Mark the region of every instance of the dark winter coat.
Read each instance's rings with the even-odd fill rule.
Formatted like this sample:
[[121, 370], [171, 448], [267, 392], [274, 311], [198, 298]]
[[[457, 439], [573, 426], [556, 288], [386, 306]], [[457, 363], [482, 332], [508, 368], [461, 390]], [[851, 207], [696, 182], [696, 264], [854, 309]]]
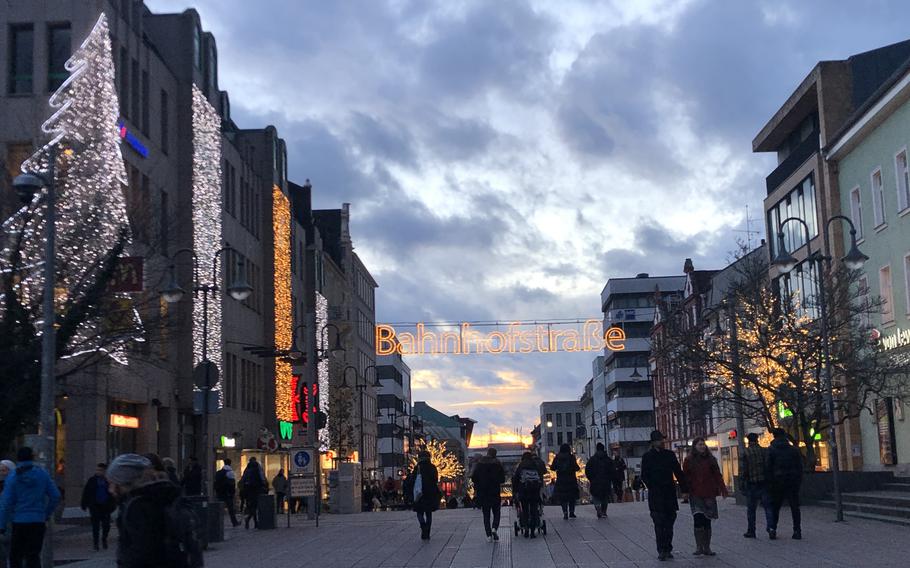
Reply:
[[557, 473], [554, 495], [560, 502], [575, 500], [579, 498], [579, 489], [576, 472], [581, 471], [573, 454], [560, 452], [554, 459], [549, 469]]
[[167, 532], [166, 525], [166, 508], [180, 496], [180, 488], [167, 480], [161, 480], [138, 488], [130, 492], [120, 509], [117, 521], [119, 536], [117, 551], [117, 566], [123, 568], [159, 568], [167, 565], [168, 561], [165, 540]]
[[671, 450], [652, 448], [642, 456], [641, 471], [641, 480], [648, 489], [648, 496], [649, 510], [656, 512], [672, 512], [678, 510], [677, 483], [685, 490], [685, 477], [676, 456]]
[[615, 477], [614, 463], [605, 451], [597, 451], [588, 461], [585, 467], [585, 474], [589, 481], [591, 495], [601, 500], [605, 500], [609, 495], [611, 491], [612, 483]]
[[798, 448], [794, 446], [785, 438], [775, 438], [770, 445], [767, 458], [767, 477], [772, 485], [800, 485], [803, 471], [803, 462], [802, 455]]
[[242, 475], [240, 482], [240, 488], [241, 498], [251, 501], [255, 501], [261, 493], [267, 489], [267, 485], [261, 467], [258, 462], [249, 462]]
[[726, 487], [716, 459], [711, 455], [694, 457], [690, 455], [684, 460], [683, 471], [688, 487], [688, 493], [693, 496], [701, 498], [707, 498], [716, 497], [727, 493]]
[[501, 463], [496, 457], [484, 456], [477, 463], [471, 476], [471, 479], [474, 485], [476, 503], [481, 506], [491, 506], [501, 501], [501, 486], [505, 481], [505, 474], [504, 469]]
[[[108, 491], [108, 481], [103, 477], [93, 475], [88, 480], [83, 489], [80, 506], [84, 510], [93, 510], [102, 514], [112, 512], [116, 507], [115, 499]], [[99, 499], [99, 483], [104, 485], [103, 490], [106, 497], [103, 501]]]
[[617, 456], [612, 460], [614, 472], [613, 483], [622, 483], [625, 479], [625, 473], [627, 466], [624, 460], [621, 457]]
[[188, 467], [184, 470], [182, 484], [186, 495], [200, 495], [202, 492], [202, 473], [201, 466], [197, 463]]
[[[429, 461], [424, 461], [417, 464], [410, 473], [404, 487], [405, 493], [413, 502], [413, 510], [420, 512], [434, 511], [438, 510], [441, 497], [441, 492], [438, 486], [438, 472], [436, 467]], [[422, 494], [420, 499], [413, 501], [413, 497], [414, 485], [418, 474], [421, 474]]]
[[[516, 468], [512, 477], [512, 484], [513, 494], [520, 500], [529, 500], [535, 503], [540, 497], [540, 491], [543, 485], [544, 473], [540, 471], [539, 465], [543, 461], [533, 460], [522, 460]], [[532, 470], [537, 472], [540, 479], [539, 483], [533, 485], [521, 482], [522, 470]]]

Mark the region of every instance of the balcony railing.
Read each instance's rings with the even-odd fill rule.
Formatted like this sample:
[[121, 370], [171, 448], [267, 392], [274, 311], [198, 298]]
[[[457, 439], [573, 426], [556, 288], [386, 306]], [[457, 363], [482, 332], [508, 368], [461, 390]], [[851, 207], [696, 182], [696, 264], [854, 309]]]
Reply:
[[766, 188], [769, 195], [797, 170], [807, 160], [815, 153], [819, 150], [819, 133], [815, 130], [793, 150], [786, 159], [779, 164], [766, 178]]

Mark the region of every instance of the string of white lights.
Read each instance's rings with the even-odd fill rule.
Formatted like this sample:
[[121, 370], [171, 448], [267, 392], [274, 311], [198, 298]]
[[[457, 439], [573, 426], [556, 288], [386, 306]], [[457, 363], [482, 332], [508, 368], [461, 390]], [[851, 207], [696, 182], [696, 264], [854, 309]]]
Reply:
[[[329, 380], [329, 361], [325, 358], [318, 358], [317, 370], [318, 396], [319, 408], [327, 417], [326, 427], [318, 431], [320, 449], [326, 452], [330, 447], [330, 429], [327, 424], [331, 421], [329, 398], [330, 389]], [[318, 290], [315, 294], [316, 298], [315, 306], [317, 353], [324, 353], [327, 347], [326, 329], [328, 321], [328, 301]]]

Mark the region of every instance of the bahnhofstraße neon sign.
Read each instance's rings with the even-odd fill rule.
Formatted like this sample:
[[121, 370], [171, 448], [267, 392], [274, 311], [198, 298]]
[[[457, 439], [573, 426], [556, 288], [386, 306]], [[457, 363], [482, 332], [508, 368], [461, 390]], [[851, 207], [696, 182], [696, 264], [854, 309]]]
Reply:
[[516, 322], [505, 324], [492, 331], [479, 331], [471, 322], [449, 325], [435, 332], [426, 328], [432, 324], [418, 323], [406, 326], [416, 331], [401, 331], [391, 324], [380, 324], [375, 327], [376, 355], [418, 355], [519, 354], [569, 352], [624, 351], [626, 336], [622, 328], [614, 326], [604, 330], [602, 320], [590, 319], [578, 323], [570, 329], [553, 329], [554, 324], [543, 324]]

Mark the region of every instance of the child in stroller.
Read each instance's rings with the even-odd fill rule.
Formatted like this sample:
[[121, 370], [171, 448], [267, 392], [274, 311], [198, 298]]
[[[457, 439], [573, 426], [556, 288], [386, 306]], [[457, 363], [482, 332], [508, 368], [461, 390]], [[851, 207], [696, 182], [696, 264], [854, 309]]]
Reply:
[[512, 483], [514, 502], [519, 520], [515, 521], [514, 525], [516, 537], [522, 531], [525, 538], [535, 538], [537, 533], [546, 534], [546, 522], [541, 519], [542, 511], [541, 491], [543, 487], [543, 473], [539, 465], [533, 459], [533, 455], [529, 452], [525, 452], [512, 478]]

